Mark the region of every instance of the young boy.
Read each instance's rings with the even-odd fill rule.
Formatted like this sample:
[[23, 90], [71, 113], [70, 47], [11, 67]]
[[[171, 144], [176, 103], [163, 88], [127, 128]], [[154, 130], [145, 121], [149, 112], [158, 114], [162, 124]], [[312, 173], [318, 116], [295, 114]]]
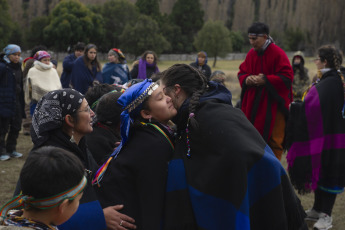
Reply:
[[[84, 167], [80, 160], [73, 154], [63, 149], [50, 146], [46, 146], [33, 151], [29, 155], [20, 173], [20, 180], [22, 191], [20, 195], [14, 198], [2, 207], [0, 211], [0, 224], [7, 226], [14, 226], [29, 227], [35, 229], [58, 229], [56, 226], [64, 223], [75, 213], [78, 208], [82, 193], [87, 183], [87, 179], [84, 175]], [[11, 214], [7, 214], [10, 209], [17, 209], [24, 208]]]
[[[24, 109], [23, 76], [20, 63], [21, 49], [18, 45], [10, 44], [3, 49], [3, 53], [0, 54], [0, 161], [8, 160], [11, 157], [17, 158], [22, 157], [22, 154], [16, 151], [17, 139], [21, 129], [22, 119], [25, 116]], [[8, 139], [5, 141], [6, 134]]]

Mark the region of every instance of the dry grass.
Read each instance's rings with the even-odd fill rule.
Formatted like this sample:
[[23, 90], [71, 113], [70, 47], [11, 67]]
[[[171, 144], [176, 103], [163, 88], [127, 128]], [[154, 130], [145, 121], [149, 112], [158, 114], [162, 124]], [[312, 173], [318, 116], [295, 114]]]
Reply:
[[[20, 159], [13, 159], [4, 162], [0, 162], [0, 206], [10, 199], [13, 193], [19, 174], [21, 168], [32, 146], [31, 137], [25, 136], [21, 133], [18, 140], [17, 150], [22, 153], [24, 153], [24, 157]], [[211, 70], [221, 70], [226, 73], [227, 77], [226, 84], [233, 94], [233, 100], [234, 104], [238, 100], [240, 93], [240, 87], [237, 78], [238, 67], [242, 60], [238, 60], [236, 61], [217, 61], [217, 66]], [[345, 202], [345, 193], [338, 195], [333, 211], [333, 229], [338, 230], [344, 229], [345, 223], [345, 210], [344, 206]], [[306, 210], [312, 207], [314, 197], [313, 194], [302, 195], [298, 195], [301, 200], [303, 206]], [[311, 58], [306, 58], [306, 66], [309, 70], [309, 76], [312, 78], [316, 73], [316, 68]], [[160, 70], [164, 70], [177, 62], [160, 62], [159, 65]], [[285, 169], [287, 168], [286, 160], [283, 156], [282, 164]], [[61, 74], [61, 66], [60, 64], [57, 71]], [[212, 59], [209, 64], [213, 64]], [[190, 62], [182, 62], [188, 64]]]

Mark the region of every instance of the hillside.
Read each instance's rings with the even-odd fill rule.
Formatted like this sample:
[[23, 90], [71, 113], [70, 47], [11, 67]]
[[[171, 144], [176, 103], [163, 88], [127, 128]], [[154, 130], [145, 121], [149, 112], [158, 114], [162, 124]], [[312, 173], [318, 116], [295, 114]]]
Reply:
[[[262, 21], [268, 23], [270, 27], [272, 35], [281, 36], [288, 29], [292, 28], [294, 29], [299, 28], [307, 37], [309, 41], [304, 48], [312, 50], [322, 44], [329, 43], [335, 44], [338, 47], [345, 49], [345, 44], [340, 44], [345, 35], [345, 14], [343, 14], [345, 7], [345, 1], [339, 0], [328, 0], [326, 5], [324, 0], [221, 0], [199, 0], [205, 13], [205, 21], [209, 19], [216, 20], [221, 20], [230, 25], [232, 30], [245, 32], [250, 24], [255, 21]], [[10, 13], [14, 20], [24, 27], [28, 27], [31, 21], [34, 17], [48, 14], [51, 10], [60, 0], [8, 0], [10, 8]], [[159, 0], [161, 12], [169, 14], [177, 0]], [[85, 4], [102, 4], [108, 0], [79, 0]], [[128, 0], [133, 3], [137, 0]]]

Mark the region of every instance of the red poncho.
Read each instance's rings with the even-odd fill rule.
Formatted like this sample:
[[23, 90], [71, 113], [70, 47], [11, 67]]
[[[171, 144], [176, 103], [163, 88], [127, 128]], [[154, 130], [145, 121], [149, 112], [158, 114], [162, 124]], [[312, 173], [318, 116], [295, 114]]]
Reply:
[[[293, 71], [287, 56], [283, 50], [273, 43], [272, 42], [262, 54], [252, 49], [249, 51], [244, 62], [240, 66], [240, 70], [238, 74], [239, 81], [242, 88], [241, 97], [241, 109], [267, 142], [270, 139], [275, 121], [276, 113], [278, 108], [284, 114], [287, 120], [289, 104], [292, 102], [292, 91]], [[266, 83], [262, 86], [256, 87], [246, 86], [245, 79], [250, 75], [257, 75], [261, 73], [264, 73]]]

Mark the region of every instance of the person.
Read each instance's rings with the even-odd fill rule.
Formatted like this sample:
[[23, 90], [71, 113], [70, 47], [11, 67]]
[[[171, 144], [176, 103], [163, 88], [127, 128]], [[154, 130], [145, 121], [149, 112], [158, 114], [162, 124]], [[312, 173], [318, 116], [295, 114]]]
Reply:
[[[168, 121], [177, 114], [170, 97], [164, 95], [162, 86], [147, 79], [132, 86], [124, 92], [117, 102], [121, 105], [124, 110], [121, 115], [121, 131], [122, 141], [120, 145], [114, 152], [105, 164], [99, 170], [94, 180], [94, 184], [100, 185], [97, 190], [102, 207], [123, 203], [126, 207], [122, 212], [134, 218], [138, 229], [151, 229], [149, 230], [161, 229], [162, 215], [163, 211], [167, 170], [167, 166], [173, 152], [173, 138], [172, 131], [168, 126]], [[127, 220], [120, 221], [121, 226], [127, 227]]]
[[292, 63], [294, 75], [292, 86], [293, 96], [294, 101], [298, 101], [297, 100], [301, 101], [304, 94], [304, 93], [310, 85], [310, 81], [308, 73], [308, 69], [304, 66], [305, 63], [304, 56], [303, 52], [299, 51], [293, 54]]
[[142, 55], [137, 65], [135, 63], [130, 73], [131, 76], [134, 80], [135, 78], [142, 79], [151, 78], [152, 74], [154, 73], [158, 73], [159, 71], [157, 64], [158, 59], [156, 53], [152, 51], [145, 51]]
[[244, 61], [239, 67], [238, 78], [242, 89], [241, 94], [241, 108], [247, 117], [260, 133], [273, 151], [277, 158], [281, 160], [282, 155], [284, 148], [284, 142], [286, 121], [288, 118], [288, 108], [293, 99], [292, 92], [293, 71], [288, 58], [284, 51], [274, 43], [273, 39], [269, 35], [269, 28], [265, 23], [257, 22], [249, 26], [248, 33], [249, 42], [253, 48], [249, 51]]
[[[73, 89], [62, 89], [49, 92], [43, 96], [38, 103], [32, 118], [31, 138], [34, 145], [33, 150], [45, 146], [52, 146], [61, 148], [71, 152], [77, 156], [82, 161], [85, 171], [88, 175], [88, 182], [78, 208], [76, 212], [68, 221], [63, 224], [58, 226], [59, 229], [103, 229], [107, 228], [112, 229], [116, 229], [120, 219], [126, 219], [130, 224], [133, 219], [116, 211], [124, 207], [119, 205], [102, 209], [98, 200], [95, 192], [91, 184], [91, 180], [98, 167], [86, 145], [85, 140], [85, 135], [92, 132], [92, 118], [94, 115], [83, 95], [79, 92]], [[19, 193], [21, 185], [18, 182], [15, 194]]]
[[[37, 52], [41, 50], [47, 51], [47, 47], [43, 45], [39, 45], [34, 47], [33, 47], [31, 51], [30, 56], [23, 60], [22, 66], [23, 68], [23, 84], [24, 82], [25, 84], [27, 75], [31, 67], [33, 66], [35, 59], [33, 58], [36, 53]], [[29, 105], [25, 103], [25, 114], [26, 118], [24, 119], [23, 120], [23, 134], [29, 136], [30, 134], [31, 118], [30, 109], [30, 105]]]
[[120, 49], [114, 48], [108, 51], [108, 60], [109, 62], [105, 64], [102, 71], [103, 81], [104, 83], [113, 84], [123, 85], [128, 82], [131, 78], [130, 74], [129, 69], [126, 63], [126, 59], [124, 55]]
[[116, 102], [123, 93], [114, 90], [105, 94], [98, 99], [95, 107], [96, 115], [96, 119], [93, 126], [93, 132], [86, 135], [86, 142], [90, 151], [92, 154], [98, 165], [102, 165], [107, 159], [121, 141], [120, 130], [120, 115], [123, 109]]
[[26, 104], [30, 104], [30, 115], [32, 116], [38, 101], [48, 92], [62, 88], [59, 76], [51, 61], [51, 56], [48, 52], [40, 50], [42, 51], [37, 51], [33, 58], [35, 59], [34, 65], [29, 71], [26, 78], [26, 82], [24, 84], [25, 100]]
[[94, 82], [103, 83], [103, 80], [101, 70], [101, 66], [97, 59], [97, 47], [93, 44], [88, 44], [85, 48], [84, 55], [76, 59], [74, 63], [73, 68], [71, 74], [71, 81], [72, 87], [81, 93], [85, 94], [89, 87], [92, 87]]
[[211, 75], [209, 80], [212, 81], [218, 82], [219, 83], [225, 86], [226, 86], [225, 84], [226, 76], [224, 72], [219, 70], [215, 71], [211, 74]]
[[[22, 186], [22, 193], [14, 198], [2, 207], [0, 211], [0, 215], [4, 226], [19, 226], [42, 230], [57, 229], [56, 225], [61, 225], [66, 221], [77, 211], [83, 191], [88, 181], [84, 175], [84, 168], [77, 156], [63, 149], [50, 146], [35, 149], [30, 153], [20, 173], [20, 182]], [[7, 212], [14, 208], [22, 208], [20, 210], [8, 215]]]
[[63, 63], [63, 70], [61, 76], [61, 83], [63, 88], [71, 88], [71, 75], [75, 60], [79, 57], [82, 56], [85, 48], [85, 44], [82, 42], [78, 42], [78, 43], [74, 45], [73, 52], [74, 53], [70, 54], [64, 58]]
[[18, 45], [10, 44], [3, 49], [3, 53], [0, 54], [0, 161], [10, 160], [10, 157], [17, 158], [22, 157], [22, 154], [16, 151], [17, 140], [22, 124], [22, 118], [25, 117], [24, 106], [23, 77], [20, 62], [21, 56], [21, 49]]
[[333, 46], [327, 45], [320, 47], [317, 52], [317, 57], [315, 63], [322, 76], [308, 91], [302, 102], [295, 102], [291, 104], [290, 113], [292, 124], [288, 123], [290, 128], [292, 126], [293, 141], [287, 155], [288, 169], [292, 183], [298, 191], [302, 194], [314, 191], [314, 203], [311, 209], [307, 210], [307, 220], [314, 221], [314, 229], [328, 229], [332, 227], [332, 211], [337, 195], [344, 191], [345, 181], [345, 159], [344, 161], [345, 148], [343, 138], [345, 134], [344, 95], [344, 79], [339, 70], [341, 63], [337, 51]]
[[221, 84], [209, 80], [199, 71], [187, 64], [176, 64], [162, 72], [161, 81], [165, 94], [171, 97], [174, 105], [178, 112], [173, 121], [177, 126], [175, 149], [173, 159], [169, 162], [166, 201], [163, 229], [252, 229], [307, 229], [304, 219], [305, 214], [284, 170], [281, 164], [256, 129], [247, 119], [241, 110], [234, 108], [231, 104], [231, 93]]
[[205, 51], [199, 51], [197, 55], [196, 61], [191, 63], [190, 65], [202, 72], [207, 78], [209, 80], [211, 76], [212, 71], [211, 70], [210, 66], [208, 65], [207, 64], [208, 61], [207, 54]]

